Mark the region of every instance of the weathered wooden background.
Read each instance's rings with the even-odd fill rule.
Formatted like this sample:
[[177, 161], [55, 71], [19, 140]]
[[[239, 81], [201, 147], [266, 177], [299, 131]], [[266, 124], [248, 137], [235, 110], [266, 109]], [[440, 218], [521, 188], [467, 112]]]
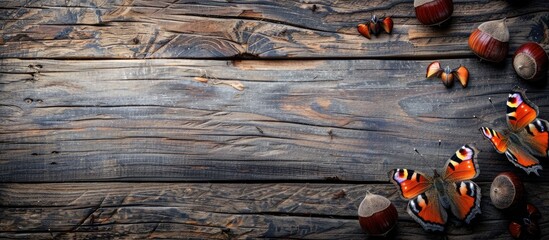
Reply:
[[[502, 1], [456, 0], [452, 20], [441, 27], [423, 27], [415, 18], [412, 0], [332, 1], [141, 1], [123, 0], [39, 1], [0, 1], [0, 238], [78, 239], [83, 238], [293, 238], [364, 239], [355, 213], [367, 190], [391, 198], [399, 211], [397, 238], [508, 239], [508, 216], [491, 205], [488, 194], [491, 180], [501, 171], [514, 171], [525, 181], [529, 200], [545, 214], [549, 213], [549, 174], [545, 169], [539, 177], [525, 175], [492, 149], [477, 130], [481, 125], [503, 129], [506, 93], [516, 84], [528, 89], [528, 97], [540, 106], [541, 117], [549, 120], [549, 88], [544, 84], [533, 85], [518, 80], [510, 64], [513, 51], [523, 42], [536, 41], [549, 50], [549, 1], [535, 0], [517, 7]], [[473, 143], [482, 151], [479, 157], [481, 175], [476, 180], [483, 190], [482, 214], [472, 226], [450, 226], [445, 235], [426, 234], [405, 212], [406, 201], [400, 199], [385, 172], [401, 166], [425, 171], [435, 166], [440, 167], [457, 148], [466, 143]], [[511, 35], [509, 58], [502, 64], [481, 63], [469, 50], [466, 41], [471, 31], [482, 22], [506, 17]], [[467, 65], [472, 75], [469, 86], [446, 89], [438, 80], [425, 80], [426, 65], [437, 59], [445, 66]], [[355, 25], [373, 15], [391, 15], [395, 23], [393, 35], [382, 34], [369, 41], [356, 33]], [[549, 216], [541, 220], [542, 238], [549, 238]], [[416, 147], [428, 161], [413, 154]], [[493, 98], [495, 110], [487, 98]]]

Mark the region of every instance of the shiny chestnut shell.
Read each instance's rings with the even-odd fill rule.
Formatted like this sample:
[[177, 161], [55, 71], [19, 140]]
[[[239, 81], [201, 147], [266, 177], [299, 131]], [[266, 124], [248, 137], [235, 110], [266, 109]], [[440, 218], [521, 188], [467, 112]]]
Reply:
[[444, 22], [450, 18], [452, 14], [454, 9], [452, 0], [414, 0], [414, 6], [416, 14], [416, 18], [424, 25], [439, 25]]
[[534, 42], [529, 42], [523, 44], [515, 51], [513, 59], [513, 66], [517, 74], [522, 78], [526, 80], [536, 80], [540, 79], [545, 76], [547, 71], [549, 59], [544, 49], [538, 44]]
[[363, 231], [373, 236], [385, 236], [393, 229], [396, 224], [398, 218], [398, 214], [396, 208], [389, 199], [379, 195], [368, 193], [363, 200], [360, 205], [358, 209], [359, 222], [361, 227]]
[[518, 204], [522, 202], [524, 194], [524, 186], [518, 176], [511, 172], [504, 172], [497, 175], [492, 182], [490, 190], [490, 196], [492, 203], [496, 208], [501, 209], [506, 209], [517, 206]]
[[468, 44], [471, 49], [476, 55], [482, 59], [492, 62], [499, 62], [503, 61], [506, 57], [509, 50], [509, 32], [507, 27], [505, 23], [505, 19], [499, 20], [486, 22], [482, 24], [472, 32], [468, 40]]

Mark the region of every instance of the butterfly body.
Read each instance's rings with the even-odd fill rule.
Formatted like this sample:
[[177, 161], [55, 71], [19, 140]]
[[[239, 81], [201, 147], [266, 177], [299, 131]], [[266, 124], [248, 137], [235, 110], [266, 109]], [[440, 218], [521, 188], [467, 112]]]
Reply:
[[505, 154], [508, 160], [518, 167], [529, 173], [534, 173], [539, 176], [538, 170], [543, 170], [537, 157], [547, 157], [549, 152], [549, 123], [545, 120], [537, 118], [539, 110], [538, 107], [526, 98], [524, 90], [517, 87], [515, 87], [509, 95], [507, 102], [507, 112], [506, 116], [508, 128], [501, 132], [495, 130], [487, 127], [481, 127], [480, 131], [492, 144], [498, 153]]
[[446, 194], [447, 190], [447, 188], [444, 183], [444, 181], [441, 176], [437, 173], [436, 169], [432, 171], [434, 171], [433, 184], [433, 186], [437, 193], [442, 206], [445, 208], [449, 208], [450, 206], [450, 201]]
[[389, 172], [390, 180], [397, 186], [402, 198], [409, 200], [407, 211], [411, 217], [421, 225], [425, 230], [432, 231], [443, 231], [448, 217], [447, 210], [450, 209], [453, 214], [459, 219], [469, 223], [476, 215], [480, 213], [480, 198], [481, 200], [480, 188], [475, 183], [469, 180], [478, 176], [478, 166], [476, 159], [477, 149], [469, 145], [465, 145], [458, 150], [447, 162], [441, 174], [435, 169], [432, 176], [427, 175], [413, 170], [405, 169], [395, 169]]

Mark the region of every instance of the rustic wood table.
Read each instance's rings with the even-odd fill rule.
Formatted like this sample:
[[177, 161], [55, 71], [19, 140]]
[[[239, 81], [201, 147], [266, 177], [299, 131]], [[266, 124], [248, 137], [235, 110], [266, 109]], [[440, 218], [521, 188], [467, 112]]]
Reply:
[[[549, 171], [543, 170], [540, 177], [525, 174], [496, 152], [477, 130], [483, 125], [503, 130], [506, 96], [515, 84], [527, 89], [528, 97], [540, 107], [540, 117], [549, 119], [549, 87], [544, 84], [532, 85], [518, 79], [511, 66], [512, 52], [525, 41], [535, 41], [549, 49], [549, 0], [533, 0], [523, 6], [513, 6], [504, 1], [456, 0], [453, 18], [441, 27], [422, 26], [415, 17], [412, 0], [398, 0], [192, 1], [96, 0], [64, 1], [0, 0], [0, 238], [65, 239], [98, 238], [290, 238], [365, 239], [357, 220], [357, 207], [367, 191], [389, 197], [399, 210], [396, 238], [510, 239], [507, 227], [510, 217], [492, 205], [488, 193], [492, 179], [502, 171], [514, 171], [525, 183], [528, 201], [536, 205], [543, 215], [549, 213]], [[433, 166], [440, 167], [464, 143], [474, 143], [479, 149], [480, 176], [475, 179], [482, 189], [482, 214], [470, 227], [450, 223], [445, 234], [427, 234], [406, 212], [406, 203], [386, 176], [389, 169], [405, 167], [430, 172]], [[500, 65], [480, 61], [467, 47], [468, 36], [480, 23], [506, 17], [511, 34], [508, 58]], [[434, 59], [451, 66], [467, 65], [471, 74], [469, 86], [445, 88], [439, 80], [424, 79], [425, 69]], [[357, 34], [356, 25], [373, 16], [393, 16], [394, 32], [367, 39]], [[549, 238], [549, 214], [541, 219], [542, 238]], [[425, 161], [412, 151], [415, 147], [426, 157]]]

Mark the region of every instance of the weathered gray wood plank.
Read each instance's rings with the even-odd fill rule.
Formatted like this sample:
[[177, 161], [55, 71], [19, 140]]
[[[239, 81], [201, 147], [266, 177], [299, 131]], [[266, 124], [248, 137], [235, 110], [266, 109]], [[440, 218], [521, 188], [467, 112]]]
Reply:
[[[392, 185], [386, 184], [250, 184], [117, 183], [64, 183], [60, 184], [0, 184], [0, 211], [3, 216], [0, 220], [0, 237], [79, 238], [90, 236], [100, 237], [175, 238], [187, 237], [218, 238], [245, 237], [349, 239], [363, 238], [356, 216], [358, 205], [367, 191], [387, 196], [394, 202], [399, 212], [397, 239], [430, 238], [439, 238], [434, 235], [426, 234], [405, 212], [406, 202], [398, 197], [396, 190]], [[451, 223], [447, 234], [449, 239], [468, 239], [475, 238], [506, 239], [510, 237], [507, 232], [507, 216], [492, 206], [488, 196], [489, 183], [481, 183], [483, 195], [482, 208], [483, 213], [473, 227], [459, 226]], [[541, 212], [547, 212], [549, 207], [543, 204], [549, 197], [547, 193], [549, 186], [545, 184], [526, 184], [529, 201], [539, 206]], [[549, 236], [549, 228], [542, 228], [543, 237]], [[548, 220], [543, 218], [540, 225], [549, 226]], [[337, 197], [342, 190], [345, 194], [341, 197]]]
[[[487, 125], [502, 129], [507, 93], [516, 84], [529, 88], [528, 96], [540, 106], [541, 118], [549, 118], [548, 87], [527, 85], [517, 80], [509, 63], [498, 67], [474, 59], [442, 60], [443, 65], [467, 65], [471, 72], [470, 86], [464, 90], [458, 86], [447, 90], [438, 80], [427, 80], [422, 77], [429, 61], [372, 61], [362, 60], [320, 61], [216, 61], [194, 60], [145, 60], [73, 61], [4, 59], [0, 64], [0, 182], [101, 181], [105, 180], [176, 181], [316, 180], [337, 179], [345, 181], [387, 181], [386, 172], [393, 168], [408, 167], [425, 170], [442, 164], [457, 148], [466, 143], [475, 143], [483, 152], [479, 155], [482, 174], [478, 180], [489, 181], [499, 172], [516, 169], [501, 156], [478, 133], [479, 126]], [[430, 161], [424, 161], [412, 152], [417, 147]], [[528, 181], [545, 181], [547, 174], [543, 171], [543, 178], [529, 177]], [[493, 99], [497, 112], [489, 105], [488, 96]], [[442, 148], [437, 149], [438, 139], [443, 141]]]
[[[155, 1], [123, 0], [111, 1], [89, 0], [76, 2], [58, 1], [20, 1], [0, 1], [0, 57], [33, 58], [213, 58], [240, 57], [266, 58], [327, 57], [427, 57], [432, 58], [473, 56], [467, 45], [467, 38], [474, 28], [484, 21], [507, 17], [511, 35], [511, 52], [523, 42], [533, 40], [547, 45], [549, 41], [547, 30], [549, 23], [549, 1], [533, 0], [525, 6], [511, 6], [505, 1], [456, 1], [454, 16], [448, 25], [442, 28], [422, 26], [415, 18], [412, 1], [393, 0], [359, 1], [276, 1], [270, 0], [254, 1], [252, 5], [246, 1]], [[395, 22], [394, 34], [390, 35], [383, 34], [370, 40], [365, 39], [356, 32], [356, 25], [374, 15], [391, 15]]]

